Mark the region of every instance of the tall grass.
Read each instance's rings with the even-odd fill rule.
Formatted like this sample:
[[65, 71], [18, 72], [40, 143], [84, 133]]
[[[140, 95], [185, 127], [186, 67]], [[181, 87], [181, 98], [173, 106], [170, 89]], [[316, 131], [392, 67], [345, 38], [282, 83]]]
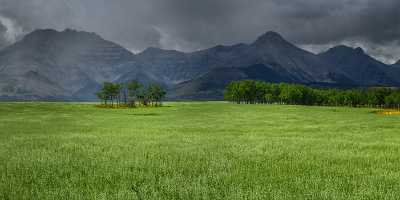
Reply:
[[93, 105], [53, 103], [49, 104], [20, 103], [0, 104], [0, 199], [400, 199], [400, 116], [383, 116], [375, 114], [371, 109], [320, 107], [245, 105], [234, 105], [226, 103], [194, 103], [171, 103], [164, 107], [152, 109], [99, 109]]

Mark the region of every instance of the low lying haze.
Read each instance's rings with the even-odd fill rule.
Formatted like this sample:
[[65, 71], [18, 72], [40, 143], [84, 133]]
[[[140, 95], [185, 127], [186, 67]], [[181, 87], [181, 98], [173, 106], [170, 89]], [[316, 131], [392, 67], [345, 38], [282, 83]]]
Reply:
[[247, 43], [255, 40], [258, 36], [267, 31], [272, 30], [280, 33], [290, 41], [308, 50], [318, 53], [338, 44], [344, 44], [363, 47], [367, 52], [380, 60], [390, 64], [400, 59], [400, 0], [338, 0], [334, 1], [318, 0], [253, 0], [249, 1], [235, 0], [89, 0], [0, 0], [0, 48], [15, 42], [25, 34], [37, 29], [51, 28], [59, 30], [70, 28], [98, 33], [107, 39], [119, 43], [134, 52], [138, 52], [150, 46], [185, 51], [192, 51], [209, 47], [219, 44]]

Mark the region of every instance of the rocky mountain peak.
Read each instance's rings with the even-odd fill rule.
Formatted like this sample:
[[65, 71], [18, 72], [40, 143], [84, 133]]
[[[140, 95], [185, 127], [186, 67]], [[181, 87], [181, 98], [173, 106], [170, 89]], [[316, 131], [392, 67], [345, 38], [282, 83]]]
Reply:
[[331, 51], [342, 52], [350, 52], [354, 50], [354, 49], [348, 46], [344, 45], [339, 45], [334, 47], [333, 47], [328, 50], [329, 53], [329, 51], [333, 52]]
[[361, 55], [365, 55], [365, 54], [364, 50], [360, 47], [354, 48], [348, 46], [342, 45], [338, 45], [340, 46], [336, 46], [328, 50], [325, 54], [333, 54], [339, 56], [346, 56], [353, 55], [351, 56]]
[[358, 48], [355, 48], [355, 52], [359, 54], [364, 54], [364, 50], [360, 47], [356, 47]]
[[59, 31], [51, 29], [39, 29], [28, 34], [21, 40], [9, 48], [8, 51], [24, 52], [28, 54], [26, 56], [38, 55], [34, 57], [61, 56], [67, 58], [72, 55], [79, 56], [97, 56], [102, 55], [107, 56], [107, 58], [115, 57], [114, 60], [121, 58], [133, 57], [133, 54], [124, 48], [117, 44], [106, 40], [94, 33], [70, 29], [66, 29], [62, 31]]
[[71, 29], [66, 29], [62, 31], [59, 31], [51, 29], [38, 29], [26, 35], [23, 39], [23, 40], [33, 42], [55, 41], [59, 42], [75, 40], [73, 41], [104, 41], [100, 36], [95, 33], [87, 32], [83, 31], [79, 31]]
[[259, 37], [258, 38], [254, 43], [255, 45], [259, 45], [276, 44], [289, 44], [289, 42], [284, 39], [279, 33], [273, 31], [269, 31]]

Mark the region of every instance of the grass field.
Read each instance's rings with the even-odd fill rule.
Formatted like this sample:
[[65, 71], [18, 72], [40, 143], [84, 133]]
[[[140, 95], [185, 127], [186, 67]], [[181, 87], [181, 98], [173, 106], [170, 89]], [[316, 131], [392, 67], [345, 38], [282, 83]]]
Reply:
[[203, 103], [168, 103], [164, 108], [119, 109], [100, 109], [88, 104], [38, 103], [0, 103], [0, 199], [278, 199], [400, 199], [400, 116], [387, 116], [377, 115], [370, 109], [286, 106], [248, 105], [235, 105], [221, 102]]

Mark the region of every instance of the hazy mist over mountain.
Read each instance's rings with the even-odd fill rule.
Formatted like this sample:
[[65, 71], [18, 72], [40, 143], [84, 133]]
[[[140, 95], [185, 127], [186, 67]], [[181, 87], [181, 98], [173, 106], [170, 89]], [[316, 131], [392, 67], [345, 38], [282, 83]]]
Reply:
[[139, 52], [151, 46], [166, 49], [173, 49], [187, 52], [207, 48], [218, 45], [230, 45], [238, 43], [250, 43], [255, 38], [268, 30], [273, 30], [280, 33], [291, 42], [315, 53], [320, 53], [334, 46], [341, 44], [354, 47], [360, 46], [369, 54], [388, 64], [392, 64], [400, 59], [400, 0], [340, 0], [336, 1], [302, 0], [293, 1], [285, 0], [254, 0], [250, 1], [234, 0], [204, 0], [200, 1], [164, 0], [115, 0], [111, 1], [101, 0], [0, 0], [0, 48], [13, 43], [32, 31], [39, 29], [55, 29], [60, 31], [69, 28], [91, 32], [95, 32], [107, 39], [115, 42], [134, 52]]

